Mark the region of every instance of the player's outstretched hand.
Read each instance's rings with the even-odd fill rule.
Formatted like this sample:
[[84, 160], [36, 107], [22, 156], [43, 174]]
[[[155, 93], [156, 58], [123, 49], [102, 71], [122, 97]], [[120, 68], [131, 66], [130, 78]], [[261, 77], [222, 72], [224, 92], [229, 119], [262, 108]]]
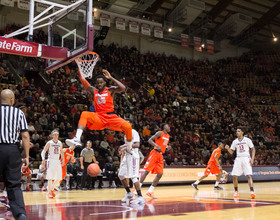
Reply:
[[112, 77], [111, 75], [107, 70], [103, 69], [102, 71], [104, 76], [108, 79], [110, 80]]

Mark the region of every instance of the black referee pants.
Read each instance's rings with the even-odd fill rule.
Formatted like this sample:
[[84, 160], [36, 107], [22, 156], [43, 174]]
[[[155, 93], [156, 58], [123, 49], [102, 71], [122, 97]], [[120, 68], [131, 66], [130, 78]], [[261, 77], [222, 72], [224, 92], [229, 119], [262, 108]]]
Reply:
[[88, 167], [91, 163], [84, 162], [83, 164], [84, 166], [83, 174], [81, 182], [81, 188], [86, 188], [86, 186], [90, 187], [90, 184], [92, 180], [92, 177], [89, 176], [87, 172], [87, 169]]
[[0, 144], [0, 175], [3, 175], [4, 180], [7, 191], [9, 202], [13, 215], [17, 220], [17, 217], [21, 214], [25, 214], [26, 216], [25, 206], [23, 198], [23, 194], [21, 190], [21, 164], [22, 166], [21, 156], [17, 145], [11, 144]]

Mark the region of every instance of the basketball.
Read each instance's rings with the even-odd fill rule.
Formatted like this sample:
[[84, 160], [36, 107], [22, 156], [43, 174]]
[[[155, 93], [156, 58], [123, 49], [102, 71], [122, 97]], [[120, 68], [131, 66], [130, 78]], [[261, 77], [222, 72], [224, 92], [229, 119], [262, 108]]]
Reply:
[[96, 177], [100, 172], [100, 168], [98, 164], [94, 163], [93, 163], [89, 165], [87, 169], [87, 171], [88, 175], [92, 177]]

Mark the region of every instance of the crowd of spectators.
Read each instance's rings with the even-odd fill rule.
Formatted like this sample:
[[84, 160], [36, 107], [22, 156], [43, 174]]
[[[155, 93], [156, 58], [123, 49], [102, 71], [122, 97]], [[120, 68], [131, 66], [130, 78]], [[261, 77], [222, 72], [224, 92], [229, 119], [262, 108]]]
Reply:
[[[94, 69], [94, 75], [99, 73], [102, 68], [109, 70], [114, 76], [122, 81], [127, 87], [126, 93], [119, 95], [115, 98], [115, 111], [119, 116], [131, 121], [134, 128], [139, 132], [141, 139], [141, 150], [146, 158], [152, 148], [146, 141], [159, 129], [161, 123], [168, 123], [171, 127], [171, 150], [164, 155], [166, 166], [175, 165], [205, 165], [218, 142], [222, 140], [225, 144], [229, 144], [235, 139], [235, 131], [237, 127], [245, 128], [247, 136], [252, 139], [256, 148], [255, 165], [274, 165], [279, 164], [280, 144], [279, 134], [280, 128], [280, 96], [279, 77], [280, 65], [279, 61], [280, 53], [275, 51], [261, 52], [250, 52], [238, 58], [226, 58], [213, 63], [207, 60], [201, 61], [190, 60], [154, 53], [141, 54], [136, 48], [121, 48], [116, 45], [112, 44], [108, 46], [100, 45], [96, 46], [96, 52], [100, 54], [101, 60]], [[16, 99], [20, 103], [24, 103], [27, 107], [26, 113], [33, 144], [29, 155], [33, 161], [40, 161], [40, 153], [49, 138], [50, 129], [59, 128], [61, 140], [74, 137], [81, 111], [88, 110], [93, 111], [92, 101], [80, 83], [76, 64], [70, 64], [52, 73], [49, 77], [48, 85], [43, 88], [36, 85], [34, 78], [29, 79], [22, 76], [22, 82], [16, 85], [12, 74], [4, 63], [0, 59], [0, 82], [2, 88], [10, 87], [15, 91]], [[83, 136], [83, 141], [92, 140], [95, 153], [101, 168], [105, 168], [106, 162], [112, 161], [118, 169], [120, 161], [117, 148], [123, 143], [123, 133], [106, 130], [102, 131], [86, 131]], [[234, 158], [224, 151], [221, 158], [222, 164], [230, 166], [233, 162]], [[74, 156], [79, 157], [81, 149], [77, 148]]]

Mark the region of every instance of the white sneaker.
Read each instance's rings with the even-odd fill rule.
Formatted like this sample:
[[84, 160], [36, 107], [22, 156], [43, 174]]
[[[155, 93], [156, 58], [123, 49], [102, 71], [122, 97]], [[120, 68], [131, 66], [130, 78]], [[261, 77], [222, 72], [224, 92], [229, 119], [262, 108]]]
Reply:
[[132, 204], [145, 204], [145, 199], [141, 196], [136, 196], [138, 197], [130, 202]]
[[76, 146], [82, 146], [81, 142], [76, 136], [72, 139], [66, 139], [65, 143], [66, 141], [66, 143], [69, 147]]
[[130, 192], [125, 194], [127, 195], [121, 200], [122, 202], [126, 202], [130, 200], [134, 197], [133, 193]]

